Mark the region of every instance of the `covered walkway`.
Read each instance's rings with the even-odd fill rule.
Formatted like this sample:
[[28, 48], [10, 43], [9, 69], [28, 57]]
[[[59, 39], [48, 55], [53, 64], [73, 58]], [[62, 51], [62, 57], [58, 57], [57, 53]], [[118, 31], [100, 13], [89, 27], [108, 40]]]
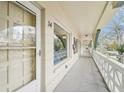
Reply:
[[0, 1], [0, 59], [0, 92], [110, 92], [124, 92], [124, 1], [60, 1], [22, 1]]
[[85, 55], [81, 56], [76, 64], [72, 68], [64, 78], [55, 89], [54, 91], [57, 92], [92, 92], [90, 91], [95, 92], [107, 92], [108, 90], [98, 70], [94, 62], [93, 63], [93, 59], [89, 56], [89, 53], [88, 53]]

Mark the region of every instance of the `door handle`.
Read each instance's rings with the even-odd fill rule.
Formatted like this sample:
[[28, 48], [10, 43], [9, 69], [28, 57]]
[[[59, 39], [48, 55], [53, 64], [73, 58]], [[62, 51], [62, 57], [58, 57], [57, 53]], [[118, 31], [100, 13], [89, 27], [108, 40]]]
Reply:
[[41, 51], [40, 49], [38, 55], [41, 56]]

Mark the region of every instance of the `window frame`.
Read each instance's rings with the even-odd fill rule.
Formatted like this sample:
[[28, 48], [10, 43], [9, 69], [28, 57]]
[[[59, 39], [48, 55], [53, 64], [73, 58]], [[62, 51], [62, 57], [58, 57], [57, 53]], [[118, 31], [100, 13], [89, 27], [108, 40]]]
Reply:
[[[56, 24], [62, 28], [62, 30], [63, 28], [65, 32], [68, 33], [67, 36], [67, 58], [66, 58], [62, 60], [61, 59], [61, 63], [60, 61], [59, 63], [55, 65], [54, 62], [54, 56], [53, 58], [53, 64], [55, 68], [56, 69], [60, 67], [64, 64], [68, 62], [72, 56], [71, 50], [70, 46], [71, 48], [71, 35], [72, 37], [70, 30], [66, 27], [64, 26], [66, 25], [64, 25], [59, 21], [55, 18], [52, 19], [54, 19], [53, 22], [53, 35], [54, 33], [54, 24]], [[53, 41], [54, 43], [54, 39], [53, 37]], [[54, 53], [52, 54], [54, 55]], [[54, 45], [54, 44], [53, 43], [53, 45]]]

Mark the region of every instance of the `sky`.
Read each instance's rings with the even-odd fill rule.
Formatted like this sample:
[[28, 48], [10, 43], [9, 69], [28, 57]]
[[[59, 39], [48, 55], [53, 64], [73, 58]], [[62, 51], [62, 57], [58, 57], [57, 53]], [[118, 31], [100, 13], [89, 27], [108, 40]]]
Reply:
[[120, 11], [117, 11], [115, 15], [114, 15], [112, 19], [107, 25], [102, 28], [98, 38], [98, 42], [101, 43], [103, 43], [103, 41], [109, 39], [109, 42], [111, 40], [115, 40], [116, 42], [117, 38], [117, 35], [115, 31], [115, 27], [114, 29], [115, 25], [122, 34], [123, 34], [123, 39], [124, 37], [124, 6], [123, 6], [118, 10]]

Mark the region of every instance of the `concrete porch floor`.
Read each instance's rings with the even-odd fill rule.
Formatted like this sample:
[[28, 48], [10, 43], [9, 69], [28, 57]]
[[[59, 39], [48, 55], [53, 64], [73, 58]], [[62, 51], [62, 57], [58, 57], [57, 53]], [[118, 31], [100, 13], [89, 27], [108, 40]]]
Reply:
[[55, 89], [54, 92], [108, 92], [107, 86], [105, 84], [95, 64], [93, 61], [93, 59], [89, 56], [88, 52], [87, 55], [80, 57], [78, 61], [67, 74], [64, 78]]

